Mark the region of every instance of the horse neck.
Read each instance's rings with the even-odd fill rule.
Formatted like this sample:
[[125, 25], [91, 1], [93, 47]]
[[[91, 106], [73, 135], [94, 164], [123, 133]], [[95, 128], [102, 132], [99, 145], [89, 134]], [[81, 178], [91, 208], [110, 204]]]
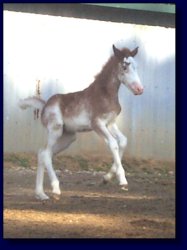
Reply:
[[101, 79], [100, 81], [96, 81], [94, 84], [97, 89], [98, 87], [98, 93], [105, 96], [105, 98], [107, 98], [115, 100], [117, 97], [118, 99], [118, 93], [120, 85], [120, 81], [118, 80], [117, 75], [111, 72], [107, 79]]

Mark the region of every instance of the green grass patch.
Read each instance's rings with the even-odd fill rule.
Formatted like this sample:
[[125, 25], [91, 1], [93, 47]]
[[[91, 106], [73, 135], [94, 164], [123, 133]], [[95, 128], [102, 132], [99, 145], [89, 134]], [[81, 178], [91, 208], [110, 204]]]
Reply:
[[76, 159], [75, 159], [78, 163], [81, 170], [89, 170], [89, 162], [87, 160], [80, 156], [76, 156]]
[[30, 164], [29, 159], [22, 156], [19, 156], [15, 154], [10, 154], [4, 157], [4, 161], [9, 162], [15, 165], [27, 168], [28, 167], [30, 167]]

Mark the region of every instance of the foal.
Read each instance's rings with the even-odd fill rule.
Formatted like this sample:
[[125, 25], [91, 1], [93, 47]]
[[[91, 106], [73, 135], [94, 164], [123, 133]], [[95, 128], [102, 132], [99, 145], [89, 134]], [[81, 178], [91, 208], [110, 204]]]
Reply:
[[131, 51], [127, 48], [120, 50], [113, 45], [113, 54], [106, 63], [99, 74], [95, 78], [94, 82], [87, 88], [82, 91], [66, 94], [58, 94], [54, 95], [46, 102], [41, 99], [36, 97], [28, 98], [20, 101], [20, 107], [24, 109], [31, 106], [41, 110], [41, 118], [42, 124], [48, 129], [48, 139], [46, 147], [40, 150], [38, 154], [38, 165], [36, 181], [36, 198], [43, 200], [50, 198], [45, 194], [43, 189], [44, 169], [46, 168], [50, 179], [53, 195], [60, 195], [61, 193], [58, 179], [53, 168], [52, 161], [52, 156], [66, 149], [76, 138], [76, 133], [94, 130], [98, 135], [104, 138], [110, 149], [113, 157], [113, 164], [109, 172], [104, 177], [104, 181], [106, 182], [110, 181], [115, 174], [120, 186], [124, 189], [126, 189], [128, 184], [125, 176], [125, 172], [122, 166], [121, 161], [127, 142], [127, 138], [121, 133], [116, 124], [115, 121], [121, 110], [118, 98], [118, 91], [121, 83], [128, 87], [135, 95], [139, 95], [143, 93], [143, 88], [136, 70], [136, 66], [134, 58], [138, 51], [138, 47]]

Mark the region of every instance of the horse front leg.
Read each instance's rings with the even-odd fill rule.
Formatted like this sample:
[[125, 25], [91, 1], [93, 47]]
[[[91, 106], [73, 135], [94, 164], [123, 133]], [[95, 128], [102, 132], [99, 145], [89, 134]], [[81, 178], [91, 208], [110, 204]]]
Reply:
[[122, 159], [124, 152], [125, 149], [127, 145], [127, 137], [124, 135], [122, 133], [119, 129], [116, 123], [113, 123], [115, 124], [111, 124], [113, 125], [109, 128], [111, 133], [117, 141], [118, 142], [119, 150], [119, 154], [121, 159]]
[[[124, 136], [115, 123], [113, 124], [112, 124], [110, 128], [109, 129], [109, 130], [114, 138], [115, 138], [118, 144], [119, 149], [119, 153], [120, 159], [122, 159], [124, 152], [125, 149], [127, 144], [127, 138]], [[104, 176], [104, 183], [106, 183], [111, 180], [116, 173], [116, 167], [114, 162], [109, 172], [105, 175]]]
[[111, 133], [104, 122], [102, 120], [98, 120], [96, 125], [94, 129], [99, 135], [103, 136], [110, 149], [113, 156], [113, 158], [114, 162], [109, 175], [107, 176], [110, 178], [112, 177], [114, 173], [115, 173], [119, 183], [119, 185], [123, 187], [123, 188], [127, 188], [128, 184], [128, 183], [125, 176], [125, 172], [123, 168], [121, 163], [121, 159], [122, 153], [119, 153], [119, 145], [117, 140]]

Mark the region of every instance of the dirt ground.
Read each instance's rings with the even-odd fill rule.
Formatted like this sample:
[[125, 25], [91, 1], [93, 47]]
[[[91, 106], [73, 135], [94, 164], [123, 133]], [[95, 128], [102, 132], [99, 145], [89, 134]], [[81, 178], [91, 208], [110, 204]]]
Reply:
[[[126, 174], [129, 184], [129, 190], [125, 191], [120, 189], [115, 179], [111, 183], [105, 184], [102, 183], [102, 176], [109, 168], [111, 164], [111, 159], [103, 156], [93, 156], [89, 155], [79, 156], [59, 156], [54, 159], [54, 165], [61, 184], [62, 194], [60, 200], [51, 199], [45, 202], [40, 201], [35, 199], [34, 192], [36, 169], [36, 156], [33, 154], [4, 154], [4, 238], [175, 238], [175, 164], [171, 162], [148, 160], [127, 159], [122, 162], [126, 170]], [[47, 194], [51, 197], [51, 191], [49, 181], [45, 173], [45, 189]]]

